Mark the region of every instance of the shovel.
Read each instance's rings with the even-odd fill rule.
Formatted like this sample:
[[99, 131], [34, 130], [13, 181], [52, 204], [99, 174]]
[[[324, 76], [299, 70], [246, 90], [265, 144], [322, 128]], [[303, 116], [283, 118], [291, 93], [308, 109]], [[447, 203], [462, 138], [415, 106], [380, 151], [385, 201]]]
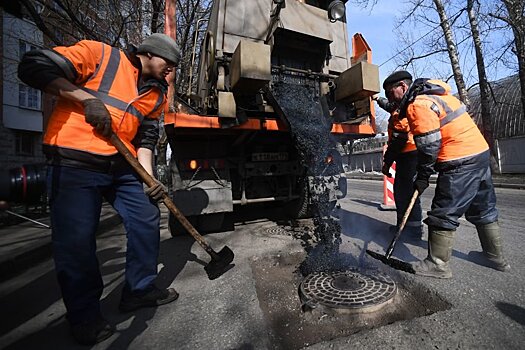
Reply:
[[[232, 262], [234, 258], [234, 254], [232, 250], [226, 246], [218, 252], [214, 251], [210, 246], [178, 209], [170, 198], [168, 194], [164, 192], [162, 199], [165, 205], [197, 242], [210, 256], [211, 260], [204, 268], [210, 280], [217, 278], [233, 267]], [[115, 133], [111, 133], [110, 141], [138, 174], [149, 188], [157, 184], [154, 178], [147, 172]]]
[[415, 273], [413, 267], [408, 263], [397, 259], [391, 258], [395, 245], [400, 237], [401, 233], [404, 228], [418, 196], [419, 196], [418, 190], [415, 190], [410, 201], [408, 206], [405, 212], [400, 225], [389, 246], [385, 255], [382, 255], [374, 251], [366, 250], [367, 253], [374, 258], [379, 260], [385, 264], [399, 270], [411, 273]]

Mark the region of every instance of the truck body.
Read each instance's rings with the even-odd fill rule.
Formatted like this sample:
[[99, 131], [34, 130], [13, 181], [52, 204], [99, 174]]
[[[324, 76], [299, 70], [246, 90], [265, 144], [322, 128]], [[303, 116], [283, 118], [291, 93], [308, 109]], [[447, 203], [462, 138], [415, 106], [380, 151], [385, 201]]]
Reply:
[[[266, 0], [214, 0], [205, 38], [200, 47], [199, 72], [195, 78], [196, 91], [191, 91], [183, 97], [187, 102], [178, 104], [177, 112], [166, 117], [165, 131], [172, 151], [170, 163], [170, 192], [178, 208], [201, 230], [214, 230], [219, 228], [226, 213], [234, 211], [236, 206], [264, 202], [277, 202], [293, 217], [307, 216], [312, 203], [326, 203], [330, 209], [337, 199], [346, 196], [346, 184], [340, 155], [335, 144], [375, 134], [374, 108], [370, 96], [379, 91], [378, 70], [371, 62], [371, 51], [363, 37], [357, 33], [352, 39], [352, 56], [350, 51], [345, 19], [332, 21], [327, 14], [332, 1]], [[170, 229], [173, 235], [180, 231], [175, 220], [170, 219]]]

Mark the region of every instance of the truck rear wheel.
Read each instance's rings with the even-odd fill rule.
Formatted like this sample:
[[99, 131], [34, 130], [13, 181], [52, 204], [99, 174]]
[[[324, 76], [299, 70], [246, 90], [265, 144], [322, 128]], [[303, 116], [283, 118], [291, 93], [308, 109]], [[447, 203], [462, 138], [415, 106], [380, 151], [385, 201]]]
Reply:
[[293, 219], [302, 219], [311, 217], [311, 209], [309, 203], [309, 193], [307, 184], [306, 180], [300, 182], [300, 197], [286, 204], [285, 210], [288, 215]]

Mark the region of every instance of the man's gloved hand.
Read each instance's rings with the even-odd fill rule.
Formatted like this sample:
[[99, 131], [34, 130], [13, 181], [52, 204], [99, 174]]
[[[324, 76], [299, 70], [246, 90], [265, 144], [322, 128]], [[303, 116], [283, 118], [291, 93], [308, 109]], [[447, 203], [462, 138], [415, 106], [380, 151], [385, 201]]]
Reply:
[[390, 178], [392, 177], [392, 173], [391, 175], [390, 170], [391, 164], [385, 163], [383, 163], [382, 169], [382, 173], [386, 176]]
[[82, 101], [83, 107], [84, 107], [85, 121], [94, 127], [96, 131], [100, 134], [105, 137], [111, 136], [112, 129], [111, 126], [111, 117], [109, 112], [103, 102], [96, 98], [95, 98]]
[[427, 178], [422, 178], [416, 177], [416, 178], [413, 184], [414, 188], [414, 190], [417, 190], [420, 195], [425, 191], [425, 189], [429, 187], [429, 179]]
[[145, 183], [144, 186], [144, 190], [145, 194], [152, 198], [152, 199], [156, 201], [160, 201], [162, 198], [164, 193], [167, 193], [167, 188], [158, 179], [154, 179], [156, 183], [153, 187], [148, 187]]

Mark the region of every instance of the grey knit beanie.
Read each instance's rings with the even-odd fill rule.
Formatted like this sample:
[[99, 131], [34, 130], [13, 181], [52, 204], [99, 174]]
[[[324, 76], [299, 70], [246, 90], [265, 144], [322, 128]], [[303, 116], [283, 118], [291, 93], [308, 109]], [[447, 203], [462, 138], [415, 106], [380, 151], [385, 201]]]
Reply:
[[180, 50], [176, 42], [169, 36], [165, 34], [159, 33], [155, 33], [145, 38], [138, 48], [137, 53], [150, 53], [165, 59], [173, 63], [178, 64], [181, 56]]

